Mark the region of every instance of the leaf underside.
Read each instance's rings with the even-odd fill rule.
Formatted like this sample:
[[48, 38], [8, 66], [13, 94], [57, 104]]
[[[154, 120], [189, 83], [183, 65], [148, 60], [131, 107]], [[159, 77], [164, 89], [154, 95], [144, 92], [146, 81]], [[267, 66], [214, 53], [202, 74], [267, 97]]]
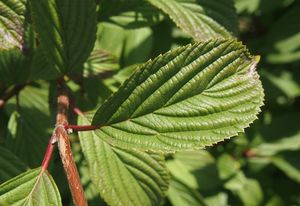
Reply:
[[144, 150], [158, 150], [170, 152], [181, 150], [190, 150], [202, 148], [236, 135], [256, 119], [263, 102], [263, 89], [257, 73], [255, 69], [258, 59], [250, 55], [244, 46], [234, 40], [211, 40], [181, 47], [167, 53], [147, 62], [138, 68], [134, 74], [98, 109], [92, 121], [92, 125], [100, 125], [100, 129], [96, 129], [96, 134], [102, 139], [111, 144], [126, 148], [138, 148]]
[[36, 169], [30, 170], [0, 185], [0, 205], [12, 205], [16, 206], [20, 205], [24, 206], [25, 205], [38, 206], [43, 205], [47, 206], [54, 205], [61, 206], [61, 199], [57, 188], [52, 178], [47, 171], [41, 171], [41, 167]]
[[[87, 161], [93, 183], [95, 184], [100, 194], [109, 205], [145, 205], [143, 206], [159, 205], [168, 187], [169, 175], [166, 168], [163, 154], [157, 153], [150, 153], [133, 150], [127, 150], [111, 146], [105, 142], [92, 131], [79, 133], [80, 143], [85, 157]], [[79, 117], [79, 124], [90, 124], [90, 122], [84, 117]]]

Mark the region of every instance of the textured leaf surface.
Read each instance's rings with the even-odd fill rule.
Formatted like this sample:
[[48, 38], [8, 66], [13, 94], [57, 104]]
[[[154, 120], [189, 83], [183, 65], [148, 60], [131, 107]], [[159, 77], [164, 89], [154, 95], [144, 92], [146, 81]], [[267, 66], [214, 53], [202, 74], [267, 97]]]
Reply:
[[29, 0], [34, 24], [39, 37], [41, 46], [50, 64], [58, 71], [65, 73], [77, 69], [81, 69], [83, 63], [87, 58], [93, 47], [96, 31], [96, 6], [93, 0], [63, 0], [65, 1], [57, 0]]
[[0, 3], [0, 50], [7, 49], [17, 48], [22, 49], [23, 45], [23, 37], [24, 27], [23, 25], [25, 17], [24, 18], [26, 8], [25, 7], [26, 0], [1, 0]]
[[126, 148], [139, 148], [145, 150], [161, 150], [165, 151], [188, 150], [205, 147], [236, 135], [255, 120], [263, 101], [263, 90], [255, 69], [258, 60], [250, 55], [243, 45], [233, 40], [213, 40], [184, 46], [160, 56], [140, 66], [134, 74], [121, 86], [119, 90], [100, 107], [93, 118], [93, 125], [100, 125], [100, 129], [96, 130], [96, 134], [102, 139], [111, 144]]
[[[164, 164], [164, 157], [162, 154], [154, 153], [148, 153], [139, 151], [127, 150], [114, 147], [108, 144], [92, 132], [83, 132], [79, 134], [82, 149], [88, 164], [92, 180], [102, 196], [108, 204], [113, 205], [159, 205], [168, 186], [169, 175]], [[91, 124], [88, 120], [83, 117], [79, 118], [79, 124]]]
[[215, 0], [148, 0], [150, 3], [159, 8], [171, 18], [176, 24], [179, 27], [187, 33], [191, 35], [194, 39], [201, 40], [208, 39], [216, 37], [229, 37], [233, 34], [237, 34], [237, 17], [235, 12], [233, 0], [223, 0], [219, 1]]
[[60, 196], [57, 188], [52, 178], [47, 171], [42, 171], [38, 168], [26, 172], [0, 185], [0, 205], [19, 205], [26, 206], [24, 205], [37, 206], [44, 205], [46, 206], [55, 205], [59, 206], [62, 205]]
[[150, 26], [162, 20], [163, 16], [159, 10], [148, 2], [144, 0], [104, 0], [100, 2], [100, 11], [98, 16], [100, 21], [108, 21], [127, 28], [135, 28], [147, 26]]
[[7, 180], [16, 176], [25, 171], [26, 171], [27, 167], [21, 160], [16, 157], [13, 153], [6, 149], [2, 147], [0, 147], [0, 184]]
[[47, 88], [39, 88], [28, 86], [20, 92], [19, 98], [20, 102], [20, 106], [18, 111], [16, 111], [16, 103], [14, 99], [11, 99], [8, 103], [6, 108], [7, 112], [10, 116], [8, 127], [8, 133], [5, 144], [7, 149], [9, 149], [27, 164], [31, 167], [35, 167], [41, 163], [48, 141], [50, 134], [50, 130], [47, 130], [52, 127], [49, 111], [47, 106], [48, 104]]

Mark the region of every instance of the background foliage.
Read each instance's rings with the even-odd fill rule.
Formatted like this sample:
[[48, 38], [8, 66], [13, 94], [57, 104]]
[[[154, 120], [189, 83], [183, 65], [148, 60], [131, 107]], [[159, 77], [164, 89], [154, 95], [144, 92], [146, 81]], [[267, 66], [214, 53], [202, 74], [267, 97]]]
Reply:
[[[111, 171], [120, 170], [128, 181], [122, 184], [117, 192], [119, 197], [127, 196], [126, 185], [134, 184], [137, 190], [129, 194], [138, 205], [137, 196], [143, 197], [144, 203], [155, 204], [161, 200], [161, 194], [166, 192], [167, 196], [161, 205], [185, 206], [202, 205], [269, 205], [300, 205], [300, 74], [300, 2], [296, 0], [234, 0], [211, 1], [199, 0], [170, 0], [167, 4], [157, 0], [142, 1], [128, 0], [101, 1], [97, 16], [92, 15], [77, 24], [73, 24], [67, 21], [90, 10], [78, 9], [73, 17], [64, 12], [66, 5], [53, 4], [53, 8], [65, 15], [54, 16], [43, 11], [44, 7], [37, 1], [32, 0], [32, 7], [41, 12], [33, 15], [28, 23], [42, 16], [46, 23], [35, 27], [41, 38], [53, 43], [48, 45], [39, 44], [28, 37], [36, 36], [30, 24], [21, 27], [27, 17], [24, 8], [24, 1], [1, 0], [0, 5], [1, 12], [0, 33], [10, 37], [4, 43], [0, 42], [0, 49], [6, 50], [0, 55], [0, 97], [11, 85], [31, 82], [20, 92], [18, 105], [16, 98], [11, 98], [4, 109], [0, 109], [0, 184], [29, 169], [40, 166], [54, 120], [55, 82], [48, 84], [45, 80], [53, 80], [63, 72], [72, 72], [66, 82], [74, 94], [72, 98], [83, 111], [94, 110], [132, 74], [136, 66], [171, 49], [193, 42], [192, 37], [198, 41], [213, 36], [227, 37], [234, 34], [247, 46], [251, 53], [262, 55], [258, 68], [265, 91], [265, 104], [259, 117], [251, 127], [246, 129], [246, 133], [203, 150], [191, 152], [180, 152], [173, 155], [168, 155], [166, 165], [162, 163], [162, 157], [158, 154], [124, 150], [108, 146], [104, 141], [97, 139], [93, 133], [87, 133], [79, 137], [75, 134], [71, 136], [73, 150], [87, 197], [90, 205], [106, 205], [99, 197], [98, 190], [112, 204], [116, 204], [113, 194], [94, 185], [91, 181], [101, 181], [109, 187], [116, 178], [123, 178], [117, 174], [110, 177]], [[42, 176], [46, 184], [51, 185], [55, 181], [64, 205], [71, 205], [72, 201], [59, 157], [55, 156], [49, 169], [52, 178], [45, 172]], [[102, 153], [93, 157], [102, 157], [104, 152], [112, 162], [106, 162], [105, 158], [96, 161], [103, 163], [90, 172], [87, 165], [95, 159], [83, 158], [84, 151]], [[80, 38], [72, 33], [65, 33], [61, 31], [72, 31], [76, 33], [78, 27], [86, 31]], [[137, 159], [141, 158], [149, 164], [135, 169]], [[22, 175], [22, 181], [39, 171], [35, 169]], [[83, 78], [77, 74], [75, 65], [83, 65]], [[15, 28], [9, 28], [9, 20], [4, 18], [12, 14]], [[14, 13], [10, 14], [6, 6], [15, 1]], [[98, 149], [90, 150], [92, 137], [98, 144]], [[148, 183], [140, 171], [149, 171], [144, 174], [156, 181]], [[54, 34], [42, 32], [44, 27], [51, 27]], [[23, 35], [28, 36], [25, 40], [29, 48], [23, 48]], [[78, 122], [85, 123], [90, 122], [89, 118], [80, 118]], [[65, 42], [77, 42], [69, 47], [64, 47]], [[144, 169], [151, 164], [156, 166], [155, 170]], [[56, 186], [51, 192], [53, 199], [57, 194]], [[97, 20], [97, 36], [92, 35]], [[171, 177], [164, 173], [165, 166], [169, 169]], [[2, 68], [15, 67], [14, 73]], [[50, 53], [41, 52], [43, 47], [49, 48]], [[97, 176], [97, 171], [102, 171], [105, 177]], [[92, 51], [87, 61], [83, 62], [89, 51]], [[72, 116], [71, 123], [76, 124], [76, 117]], [[51, 59], [52, 65], [47, 64], [47, 60]], [[167, 191], [167, 181], [171, 184]], [[97, 40], [92, 48], [93, 39]], [[49, 67], [56, 69], [49, 72]], [[181, 15], [187, 19], [177, 18]], [[72, 28], [65, 29], [66, 24]], [[96, 5], [90, 0], [91, 6]], [[84, 143], [80, 146], [79, 139]], [[8, 190], [6, 185], [2, 190]], [[144, 185], [152, 187], [147, 189]], [[201, 24], [202, 30], [198, 29]]]

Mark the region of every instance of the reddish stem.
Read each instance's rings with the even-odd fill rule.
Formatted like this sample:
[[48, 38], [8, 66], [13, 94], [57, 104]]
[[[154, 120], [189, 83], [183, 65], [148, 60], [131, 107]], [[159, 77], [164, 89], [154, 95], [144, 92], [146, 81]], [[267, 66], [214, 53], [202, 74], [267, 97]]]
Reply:
[[55, 136], [55, 131], [54, 133], [50, 139], [48, 144], [47, 149], [45, 154], [44, 159], [41, 166], [42, 170], [47, 170], [48, 166], [52, 156], [55, 145], [56, 140], [55, 142], [56, 137]]
[[83, 189], [81, 184], [80, 179], [74, 159], [72, 153], [69, 137], [65, 128], [65, 125], [68, 125], [68, 118], [67, 114], [69, 106], [69, 100], [66, 87], [63, 82], [58, 82], [58, 88], [57, 109], [56, 124], [57, 124], [55, 132], [58, 142], [58, 146], [60, 155], [63, 165], [66, 174], [73, 199], [74, 205], [79, 206], [87, 206], [87, 202], [85, 198]]
[[65, 129], [68, 130], [70, 130], [71, 128], [71, 130], [76, 132], [77, 131], [85, 131], [94, 130], [99, 128], [99, 126], [91, 125], [65, 125]]

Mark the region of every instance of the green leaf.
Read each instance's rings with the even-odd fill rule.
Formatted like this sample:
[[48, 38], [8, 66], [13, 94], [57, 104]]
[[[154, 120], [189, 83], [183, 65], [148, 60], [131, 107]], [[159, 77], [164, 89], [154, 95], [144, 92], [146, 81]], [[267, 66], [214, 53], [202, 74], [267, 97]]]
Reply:
[[299, 9], [300, 9], [300, 2], [295, 2], [290, 8], [287, 13], [286, 11], [283, 16], [276, 22], [272, 26], [265, 40], [264, 44], [266, 45], [265, 49], [267, 52], [267, 60], [271, 63], [286, 63], [298, 61], [300, 60], [300, 27], [298, 22], [300, 21]]
[[194, 38], [194, 39], [199, 40], [209, 39], [217, 37], [229, 37], [233, 34], [235, 35], [237, 32], [237, 16], [235, 12], [234, 4], [234, 0], [222, 0], [220, 1], [214, 0], [153, 0], [147, 0], [152, 4], [160, 9], [170, 17], [176, 24], [179, 27]]
[[0, 51], [2, 50], [6, 50], [10, 49], [17, 48], [21, 51], [23, 47], [24, 21], [25, 17], [24, 17], [26, 9], [26, 0], [1, 0], [0, 5]]
[[105, 74], [110, 73], [119, 69], [118, 61], [116, 57], [110, 53], [102, 50], [94, 50], [91, 54], [86, 62], [85, 61], [84, 67], [84, 71], [83, 75], [86, 77], [101, 75], [101, 74], [105, 76]]
[[52, 178], [48, 172], [39, 168], [35, 168], [37, 169], [30, 170], [0, 185], [0, 205], [23, 205], [38, 206], [43, 205], [47, 206], [54, 205], [61, 206], [61, 200], [59, 192]]
[[[164, 164], [164, 155], [157, 153], [148, 153], [135, 150], [127, 150], [111, 146], [102, 140], [93, 132], [87, 132], [79, 133], [80, 141], [84, 155], [88, 163], [89, 168], [92, 181], [95, 184], [101, 195], [107, 203], [113, 206], [116, 205], [159, 205], [168, 187], [169, 175]], [[90, 122], [84, 117], [79, 117], [79, 124], [90, 124]]]
[[72, 71], [82, 68], [84, 62], [87, 58], [93, 47], [96, 36], [96, 6], [94, 0], [29, 0], [34, 25], [40, 41], [41, 47], [50, 65], [56, 70], [63, 74]]
[[8, 133], [5, 144], [8, 149], [10, 150], [31, 167], [35, 167], [41, 163], [51, 133], [49, 129], [52, 127], [49, 111], [48, 109], [47, 88], [37, 88], [28, 86], [20, 92], [19, 96], [20, 104], [17, 112], [16, 103], [14, 99], [11, 99], [6, 106], [7, 112], [10, 116], [8, 127]]
[[100, 9], [98, 17], [99, 21], [106, 21], [111, 22], [123, 27], [128, 28], [136, 28], [154, 25], [163, 19], [163, 16], [159, 10], [150, 4], [146, 1], [142, 0], [104, 0], [100, 2]]
[[263, 193], [259, 183], [257, 180], [248, 178], [241, 172], [239, 172], [236, 176], [229, 181], [225, 183], [225, 188], [231, 191], [238, 196], [243, 203], [243, 205], [252, 206], [258, 206], [262, 204], [263, 198]]
[[263, 102], [263, 91], [259, 77], [255, 69], [258, 59], [250, 55], [244, 46], [233, 40], [212, 40], [184, 46], [159, 56], [152, 61], [151, 60], [137, 68], [136, 72], [98, 109], [91, 124], [101, 126], [96, 131], [96, 135], [110, 144], [126, 148], [138, 148], [144, 150], [156, 150], [166, 151], [189, 150], [203, 148], [236, 135], [256, 119]]
[[10, 151], [0, 146], [0, 184], [9, 179], [27, 170], [27, 166]]
[[300, 172], [299, 168], [298, 168], [294, 166], [288, 161], [281, 157], [276, 157], [276, 156], [271, 158], [273, 164], [282, 171], [289, 177], [293, 180], [299, 183], [300, 183]]
[[26, 82], [26, 80], [29, 74], [29, 68], [27, 64], [25, 63], [28, 63], [21, 52], [17, 49], [13, 49], [9, 50], [1, 51], [0, 56], [0, 81], [1, 83], [5, 83], [7, 85], [20, 84]]
[[300, 150], [300, 132], [297, 133], [297, 134], [290, 137], [283, 137], [279, 140], [269, 143], [263, 143], [254, 148], [253, 147], [253, 151], [256, 155], [261, 156], [272, 156], [277, 154], [283, 151], [295, 151]]
[[191, 188], [178, 180], [174, 179], [172, 179], [170, 183], [170, 188], [168, 192], [168, 197], [173, 206], [205, 206], [207, 205], [204, 200], [204, 199], [198, 191], [192, 188]]

